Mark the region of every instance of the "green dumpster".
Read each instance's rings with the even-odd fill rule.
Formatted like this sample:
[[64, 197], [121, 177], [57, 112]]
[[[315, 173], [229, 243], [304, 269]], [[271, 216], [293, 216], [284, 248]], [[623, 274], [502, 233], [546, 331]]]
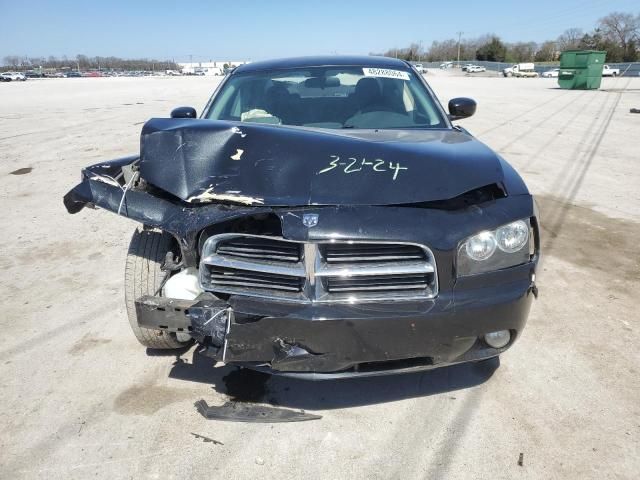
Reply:
[[560, 61], [560, 70], [558, 78], [558, 83], [561, 89], [598, 89], [601, 83], [602, 73], [606, 55], [606, 51], [585, 50], [587, 51], [575, 50], [570, 50], [562, 53]]

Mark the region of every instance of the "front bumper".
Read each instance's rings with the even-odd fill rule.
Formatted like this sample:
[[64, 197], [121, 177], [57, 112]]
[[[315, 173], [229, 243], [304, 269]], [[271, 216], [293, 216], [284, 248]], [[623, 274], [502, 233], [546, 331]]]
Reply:
[[[433, 368], [494, 357], [509, 348], [523, 330], [536, 289], [534, 282], [535, 262], [459, 280], [451, 291], [443, 292], [434, 300], [382, 302], [360, 304], [300, 304], [239, 297], [232, 297], [226, 302], [206, 293], [193, 302], [153, 297], [141, 297], [136, 303], [140, 325], [145, 327], [190, 333], [205, 349], [206, 354], [224, 362], [291, 376], [316, 379], [385, 374]], [[485, 333], [508, 329], [512, 335], [511, 343], [500, 349], [491, 348], [480, 339]]]

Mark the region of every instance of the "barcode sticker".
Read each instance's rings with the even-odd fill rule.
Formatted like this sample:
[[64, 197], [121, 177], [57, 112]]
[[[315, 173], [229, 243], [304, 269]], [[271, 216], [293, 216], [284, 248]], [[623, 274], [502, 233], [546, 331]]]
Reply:
[[404, 71], [390, 69], [376, 68], [363, 68], [363, 72], [365, 76], [370, 77], [388, 78], [404, 80], [405, 81], [409, 81], [410, 77], [408, 72]]

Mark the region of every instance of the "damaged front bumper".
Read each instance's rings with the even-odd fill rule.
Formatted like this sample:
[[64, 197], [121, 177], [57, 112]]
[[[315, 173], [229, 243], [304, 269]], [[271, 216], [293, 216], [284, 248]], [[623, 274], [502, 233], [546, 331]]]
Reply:
[[[154, 297], [141, 297], [136, 303], [140, 325], [150, 328], [189, 333], [204, 347], [203, 352], [220, 361], [274, 373], [311, 379], [327, 379], [352, 376], [369, 376], [423, 370], [459, 363], [477, 361], [497, 356], [512, 345], [524, 327], [535, 290], [532, 275], [535, 266], [533, 262], [500, 271], [460, 280], [456, 288], [431, 300], [353, 304], [298, 304], [237, 297], [225, 302], [207, 293], [192, 301], [176, 300]], [[512, 340], [502, 349], [491, 348], [481, 340], [484, 334], [501, 330], [510, 330]]]
[[[408, 206], [336, 205], [285, 207], [224, 202], [193, 205], [177, 199], [144, 182], [135, 183], [137, 158], [128, 158], [96, 165], [83, 170], [83, 181], [65, 196], [64, 201], [69, 213], [76, 213], [86, 206], [102, 208], [142, 223], [146, 228], [157, 228], [172, 235], [180, 247], [183, 267], [198, 268], [203, 241], [219, 230], [208, 231], [213, 225], [225, 233], [231, 222], [248, 218], [276, 218], [279, 229], [278, 236], [293, 242], [329, 242], [337, 235], [348, 240], [406, 242], [428, 246], [436, 256], [439, 287], [436, 296], [394, 301], [365, 299], [357, 302], [289, 302], [226, 292], [218, 297], [209, 292], [189, 301], [158, 297], [140, 297], [136, 302], [138, 324], [151, 329], [187, 333], [203, 346], [203, 353], [223, 362], [284, 375], [315, 379], [388, 374], [433, 368], [495, 357], [510, 347], [523, 330], [533, 297], [537, 292], [534, 282], [540, 240], [536, 232], [535, 253], [527, 263], [487, 273], [456, 277], [455, 256], [460, 241], [484, 229], [493, 229], [517, 219], [538, 217], [532, 197], [512, 186], [510, 196], [467, 206], [430, 204]], [[512, 334], [509, 343], [501, 348], [492, 348], [483, 341], [484, 334], [506, 330]], [[300, 218], [307, 212], [322, 216], [321, 222], [312, 228], [305, 226]]]

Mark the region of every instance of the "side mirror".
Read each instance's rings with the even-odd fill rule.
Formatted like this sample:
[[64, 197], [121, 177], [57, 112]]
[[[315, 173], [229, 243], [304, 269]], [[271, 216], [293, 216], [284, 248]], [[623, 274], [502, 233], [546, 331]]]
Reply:
[[477, 106], [476, 102], [472, 99], [464, 97], [458, 97], [450, 100], [448, 104], [449, 116], [450, 121], [457, 120], [470, 117], [470, 116], [474, 115]]
[[196, 110], [192, 107], [182, 106], [184, 107], [178, 107], [172, 110], [170, 114], [171, 118], [196, 118], [197, 114]]

